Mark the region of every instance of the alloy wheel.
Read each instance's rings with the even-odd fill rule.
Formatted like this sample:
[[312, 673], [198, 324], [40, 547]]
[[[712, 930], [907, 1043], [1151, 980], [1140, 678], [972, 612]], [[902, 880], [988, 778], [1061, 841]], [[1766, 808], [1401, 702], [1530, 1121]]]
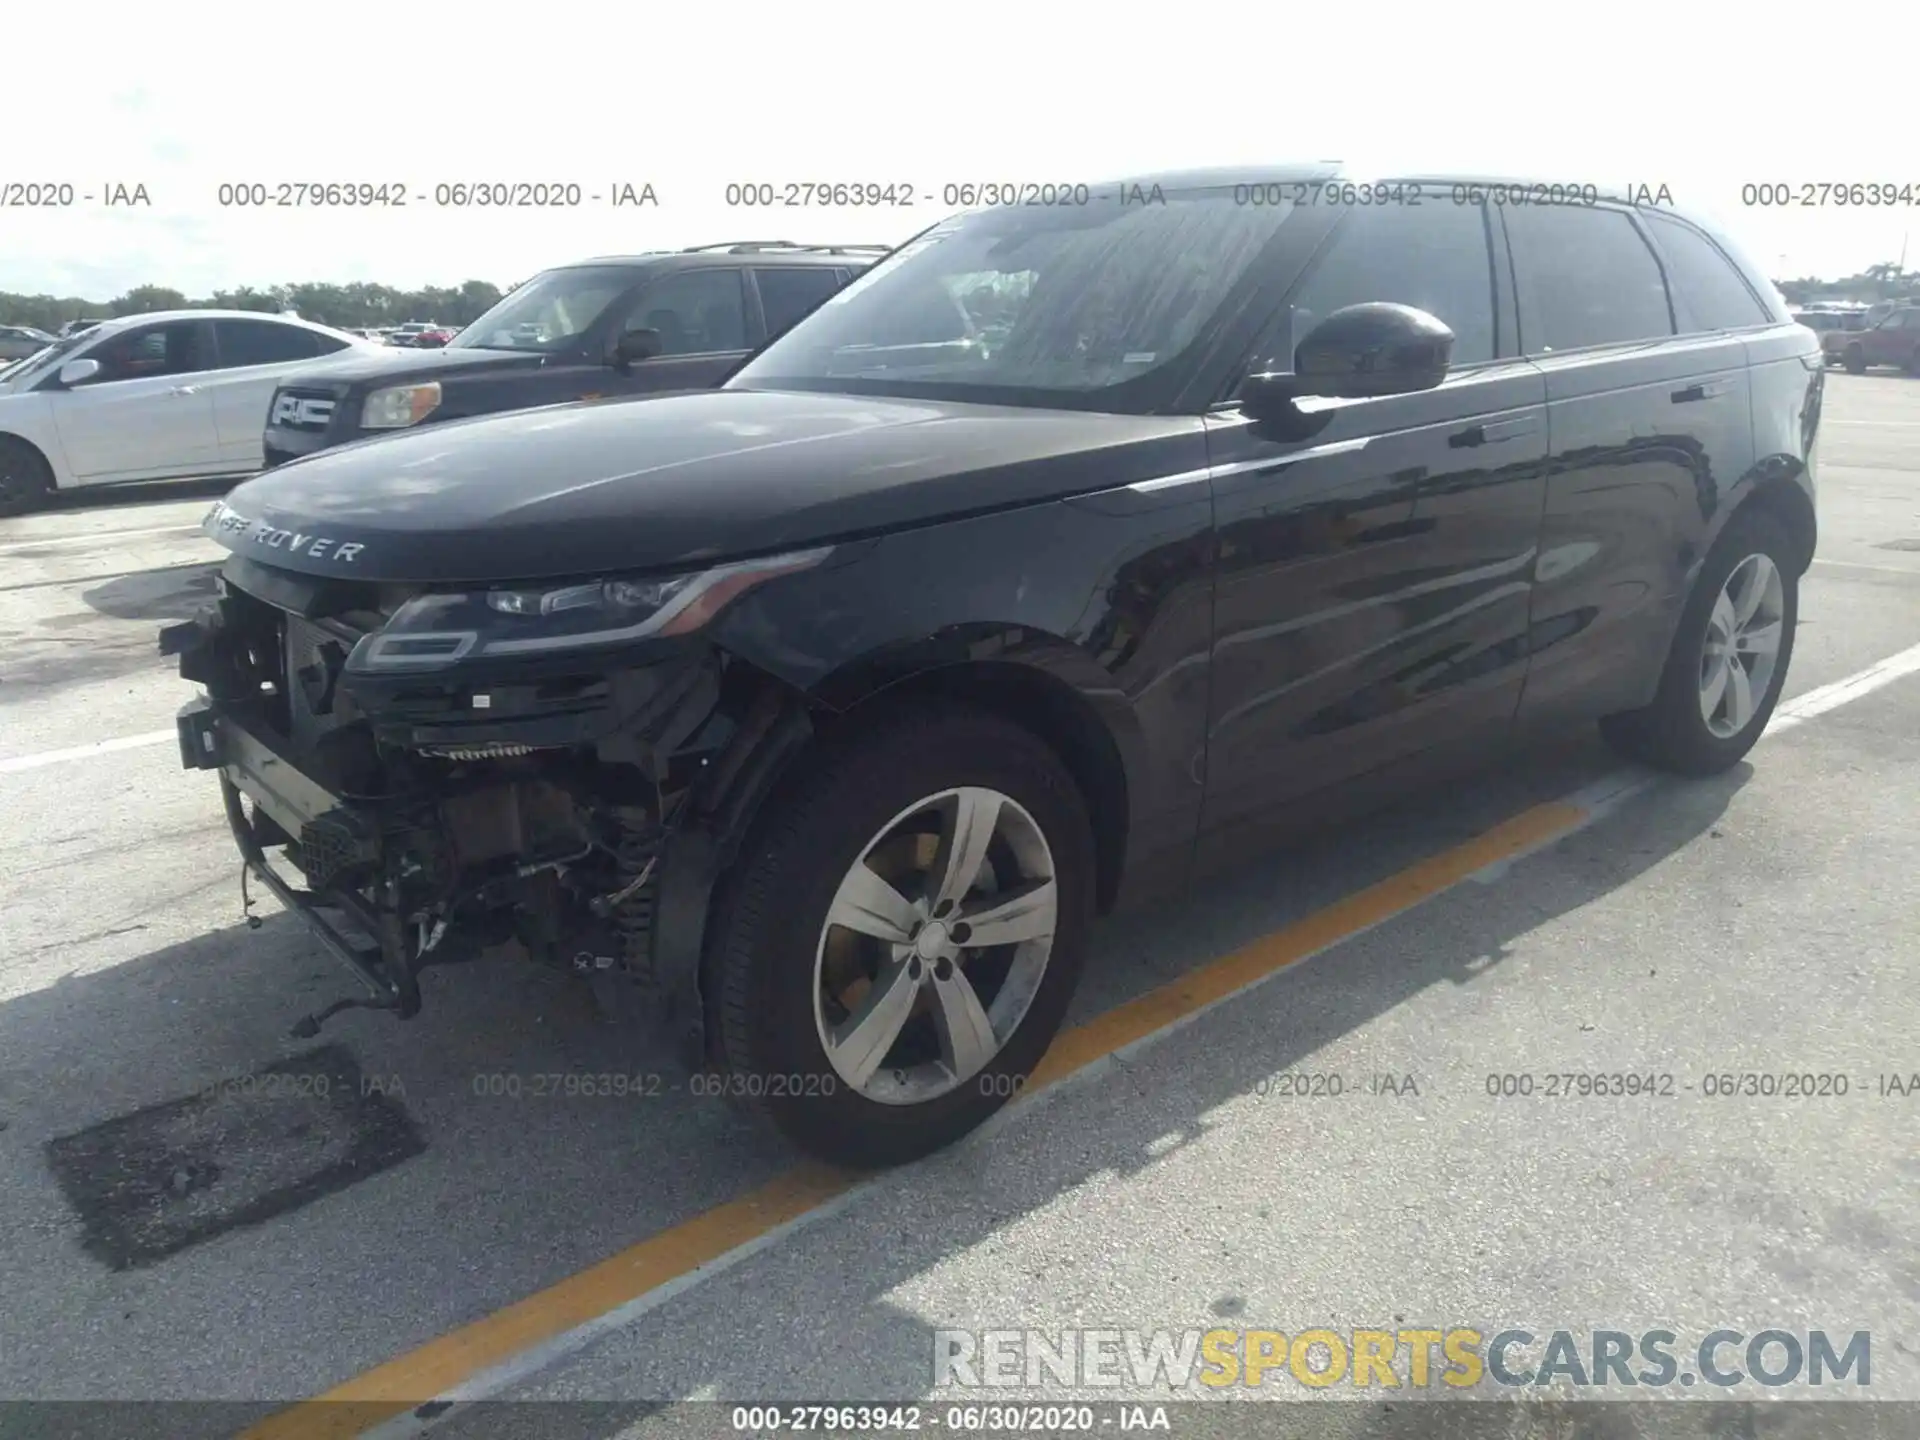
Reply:
[[928, 796], [899, 813], [870, 841], [846, 873], [834, 895], [815, 950], [813, 1002], [820, 1043], [842, 1083], [871, 1100], [892, 1105], [925, 1104], [955, 1089], [983, 1071], [1003, 1049], [1027, 1014], [1052, 956], [1058, 905], [1053, 857], [1044, 833], [1023, 805], [995, 789], [963, 786]]
[[1699, 699], [1701, 714], [1710, 733], [1722, 740], [1741, 734], [1767, 699], [1773, 685], [1783, 638], [1784, 586], [1779, 570], [1767, 555], [1755, 552], [1738, 563], [1729, 574], [1709, 614], [1700, 662]]

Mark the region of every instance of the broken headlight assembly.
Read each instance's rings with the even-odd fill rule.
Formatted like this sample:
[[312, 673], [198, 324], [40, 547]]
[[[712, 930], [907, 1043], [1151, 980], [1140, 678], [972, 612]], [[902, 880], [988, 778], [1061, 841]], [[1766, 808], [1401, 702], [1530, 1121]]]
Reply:
[[361, 638], [346, 661], [348, 670], [364, 673], [434, 670], [471, 660], [524, 657], [680, 636], [698, 631], [734, 599], [767, 580], [819, 566], [833, 551], [830, 546], [662, 577], [602, 579], [578, 583], [420, 594], [402, 604], [381, 630]]

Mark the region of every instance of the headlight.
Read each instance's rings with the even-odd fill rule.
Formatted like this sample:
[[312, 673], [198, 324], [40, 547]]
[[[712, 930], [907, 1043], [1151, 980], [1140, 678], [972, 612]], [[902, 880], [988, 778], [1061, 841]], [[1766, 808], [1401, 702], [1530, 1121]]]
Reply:
[[661, 578], [601, 580], [563, 586], [420, 595], [404, 603], [379, 632], [362, 637], [347, 660], [347, 668], [358, 671], [436, 670], [470, 658], [501, 658], [630, 643], [687, 634], [700, 629], [740, 594], [767, 580], [817, 566], [833, 552], [830, 546]]
[[405, 428], [417, 424], [439, 406], [442, 396], [441, 386], [435, 381], [421, 384], [387, 387], [371, 393], [364, 403], [360, 426], [365, 429]]

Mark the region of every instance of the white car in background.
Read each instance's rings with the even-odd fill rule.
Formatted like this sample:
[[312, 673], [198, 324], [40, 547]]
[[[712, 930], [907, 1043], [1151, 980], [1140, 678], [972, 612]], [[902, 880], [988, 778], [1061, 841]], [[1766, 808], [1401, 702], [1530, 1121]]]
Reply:
[[308, 321], [245, 311], [193, 310], [115, 318], [62, 341], [0, 373], [0, 515], [22, 513], [57, 491], [127, 482], [250, 475], [263, 467], [262, 434], [266, 412], [276, 388], [288, 374], [336, 355], [343, 359], [384, 355], [384, 347]]
[[55, 341], [56, 337], [29, 326], [0, 325], [0, 368], [4, 368], [39, 351]]

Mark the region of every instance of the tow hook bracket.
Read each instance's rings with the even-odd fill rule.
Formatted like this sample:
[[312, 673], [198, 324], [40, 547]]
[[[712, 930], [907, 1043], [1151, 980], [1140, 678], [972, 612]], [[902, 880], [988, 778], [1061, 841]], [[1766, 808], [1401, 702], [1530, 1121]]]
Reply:
[[160, 630], [158, 638], [159, 654], [164, 657], [179, 655], [195, 647], [203, 633], [203, 626], [195, 619], [184, 622], [166, 626]]
[[176, 725], [183, 768], [203, 770], [218, 769], [223, 765], [218, 728], [209, 701], [203, 698], [190, 702], [178, 711]]

